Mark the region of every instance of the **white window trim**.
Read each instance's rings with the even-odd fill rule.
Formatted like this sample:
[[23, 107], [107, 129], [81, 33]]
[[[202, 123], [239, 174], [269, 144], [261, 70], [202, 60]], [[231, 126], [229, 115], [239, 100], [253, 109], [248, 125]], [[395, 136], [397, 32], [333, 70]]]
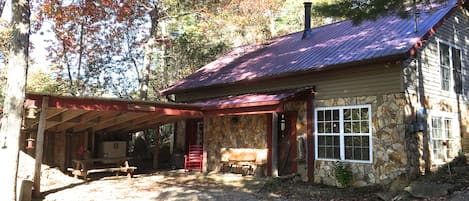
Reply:
[[[432, 141], [433, 143], [433, 138], [432, 127], [433, 129], [432, 121], [433, 117], [439, 117], [451, 119], [452, 125], [452, 140], [456, 143], [460, 143], [459, 128], [459, 118], [457, 113], [453, 112], [447, 112], [435, 110], [430, 110], [428, 114], [429, 114], [428, 122], [429, 128], [429, 133], [430, 139], [428, 143], [429, 143], [431, 159], [432, 159], [432, 163], [436, 165], [440, 165], [446, 163], [447, 161], [443, 161], [439, 159], [435, 159], [435, 157], [433, 154], [433, 148]], [[460, 145], [458, 145], [455, 150], [456, 152], [460, 151]], [[446, 160], [446, 156], [445, 155], [445, 160]]]
[[[440, 82], [440, 90], [451, 94], [452, 95], [460, 95], [455, 92], [454, 87], [455, 89], [455, 82], [453, 72], [453, 56], [452, 58], [453, 51], [450, 49], [454, 48], [458, 49], [460, 51], [461, 69], [462, 89], [461, 95], [465, 94], [464, 84], [465, 80], [464, 79], [465, 75], [463, 58], [464, 52], [463, 54], [464, 49], [457, 45], [455, 45], [440, 39], [437, 39], [437, 43], [438, 61], [438, 69], [440, 72], [439, 80]], [[447, 91], [442, 89], [441, 66], [441, 65], [440, 42], [441, 43], [446, 45], [450, 47], [449, 52], [450, 64], [449, 69], [450, 77], [449, 90]]]
[[[367, 104], [368, 105], [357, 105], [345, 106], [323, 107], [318, 107], [314, 109], [314, 139], [315, 147], [314, 152], [315, 150], [315, 160], [328, 161], [338, 161], [356, 163], [373, 163], [373, 141], [372, 120], [372, 116], [371, 105]], [[368, 111], [369, 127], [369, 134], [354, 134], [354, 136], [369, 136], [369, 159], [371, 159], [367, 161], [361, 160], [345, 160], [345, 153], [344, 126], [343, 109], [354, 109], [358, 108], [367, 108], [369, 112]], [[340, 110], [339, 114], [340, 130], [338, 135], [340, 136], [340, 159], [336, 159], [318, 158], [318, 141], [317, 110], [336, 110]]]

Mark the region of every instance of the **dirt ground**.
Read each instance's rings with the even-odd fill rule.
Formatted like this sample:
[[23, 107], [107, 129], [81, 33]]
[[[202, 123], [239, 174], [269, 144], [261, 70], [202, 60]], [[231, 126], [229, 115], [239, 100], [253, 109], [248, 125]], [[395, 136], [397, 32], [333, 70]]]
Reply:
[[379, 186], [359, 188], [339, 188], [304, 182], [297, 177], [279, 178], [259, 178], [254, 176], [229, 173], [223, 174], [211, 174], [204, 176], [196, 172], [186, 173], [182, 170], [171, 170], [136, 174], [133, 178], [129, 179], [125, 176], [116, 176], [111, 173], [100, 173], [92, 174], [88, 180], [76, 179], [61, 172], [55, 168], [43, 167], [41, 179], [41, 190], [43, 197], [33, 201], [79, 201], [146, 200], [224, 200], [232, 201], [276, 200], [280, 201], [299, 200], [328, 200], [335, 201], [342, 200], [346, 201], [355, 200], [382, 200], [384, 195], [392, 195], [384, 199], [396, 201], [407, 200], [421, 200], [430, 201], [443, 200], [462, 201], [469, 200], [469, 166], [465, 161], [452, 163], [450, 176], [446, 165], [431, 175], [420, 177], [416, 182], [422, 182], [433, 185], [446, 184], [451, 186], [445, 196], [434, 196], [414, 197], [408, 192], [402, 190], [390, 194], [389, 186]]
[[110, 200], [212, 200], [263, 200], [258, 197], [256, 192], [263, 186], [264, 179], [257, 179], [251, 176], [242, 177], [241, 175], [235, 174], [215, 175], [203, 176], [199, 173], [186, 173], [182, 170], [172, 170], [136, 175], [130, 180], [125, 176], [117, 176], [102, 174], [96, 174], [87, 181], [76, 179], [72, 181], [62, 182], [61, 186], [56, 184], [61, 181], [56, 181], [54, 188], [50, 188], [50, 184], [45, 183], [42, 187], [42, 191], [43, 199], [35, 199], [38, 200], [52, 201], [79, 200], [87, 201]]
[[[58, 170], [50, 169], [49, 178], [43, 180], [42, 191], [43, 198], [33, 201], [82, 201], [139, 200], [143, 201], [166, 200], [172, 201], [179, 200], [221, 200], [235, 201], [276, 200], [280, 201], [299, 200], [328, 200], [335, 201], [342, 200], [346, 201], [353, 200], [382, 200], [377, 194], [387, 191], [382, 187], [350, 188], [342, 189], [299, 181], [294, 178], [283, 179], [277, 178], [257, 178], [253, 176], [242, 176], [238, 174], [215, 174], [204, 176], [199, 173], [185, 173], [181, 170], [174, 170], [135, 175], [130, 181], [126, 176], [115, 176], [111, 174], [96, 174], [86, 181], [63, 175]], [[467, 191], [459, 191], [455, 189], [448, 196], [440, 197], [416, 198], [405, 192], [393, 200], [469, 200], [469, 189], [466, 183], [458, 181], [457, 188]], [[459, 199], [453, 199], [456, 194], [460, 194]], [[432, 180], [435, 178], [428, 178], [425, 180]], [[469, 172], [469, 167], [465, 171]]]
[[[338, 189], [325, 186], [313, 185], [290, 179], [257, 178], [253, 176], [242, 176], [239, 174], [215, 174], [203, 176], [199, 173], [184, 173], [182, 169], [135, 175], [131, 180], [124, 176], [116, 176], [104, 174], [96, 174], [87, 181], [72, 178], [65, 175], [59, 176], [64, 178], [60, 180], [53, 180], [45, 179], [42, 187], [42, 192], [43, 198], [34, 200], [54, 201], [79, 200], [86, 201], [129, 200], [236, 200], [243, 201], [270, 200], [378, 200], [377, 196], [369, 189], [362, 189], [363, 193], [357, 193], [357, 189]], [[60, 173], [55, 170], [48, 170], [54, 172], [55, 176], [49, 176], [49, 178], [58, 177]]]

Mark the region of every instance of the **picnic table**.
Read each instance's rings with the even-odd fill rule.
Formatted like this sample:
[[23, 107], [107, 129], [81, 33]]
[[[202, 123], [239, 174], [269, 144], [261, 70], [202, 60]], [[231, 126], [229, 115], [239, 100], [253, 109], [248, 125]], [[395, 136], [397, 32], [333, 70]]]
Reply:
[[117, 177], [120, 172], [126, 173], [128, 178], [132, 178], [132, 173], [138, 168], [133, 166], [129, 166], [129, 161], [132, 157], [118, 157], [116, 158], [97, 158], [81, 159], [77, 159], [71, 160], [75, 163], [74, 168], [68, 168], [67, 170], [71, 172], [74, 176], [76, 178], [79, 176], [86, 178], [88, 174], [100, 172], [115, 172]]

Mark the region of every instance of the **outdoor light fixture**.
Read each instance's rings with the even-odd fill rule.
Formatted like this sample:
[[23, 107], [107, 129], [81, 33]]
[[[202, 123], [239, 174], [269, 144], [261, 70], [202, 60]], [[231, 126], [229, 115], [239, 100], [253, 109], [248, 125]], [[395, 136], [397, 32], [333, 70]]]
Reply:
[[36, 101], [32, 100], [27, 100], [25, 106], [26, 104], [26, 118], [29, 119], [34, 119], [36, 118], [36, 114], [41, 110], [36, 106]]
[[33, 104], [27, 106], [27, 114], [26, 118], [31, 119], [35, 119], [36, 117], [36, 113], [38, 112], [38, 108], [35, 104], [35, 102], [33, 102]]
[[35, 138], [34, 140], [30, 134], [30, 136], [27, 140], [26, 138], [27, 144], [26, 149], [34, 149], [34, 144]]

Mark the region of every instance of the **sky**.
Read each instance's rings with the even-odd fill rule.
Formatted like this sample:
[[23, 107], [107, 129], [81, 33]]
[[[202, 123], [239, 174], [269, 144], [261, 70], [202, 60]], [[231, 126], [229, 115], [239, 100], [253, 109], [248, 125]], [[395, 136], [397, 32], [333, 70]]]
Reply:
[[[30, 66], [29, 70], [32, 71], [38, 71], [40, 70], [44, 72], [49, 72], [48, 66], [50, 65], [50, 61], [49, 63], [46, 58], [47, 56], [47, 52], [46, 48], [47, 44], [43, 41], [48, 38], [46, 30], [50, 28], [50, 24], [46, 23], [44, 23], [44, 28], [39, 31], [30, 35], [30, 41], [33, 45], [34, 47], [35, 48], [30, 50], [30, 56], [34, 61], [34, 63]], [[10, 21], [11, 19], [11, 8], [10, 1], [7, 1], [1, 17], [2, 20]], [[40, 34], [40, 33], [44, 33], [45, 34]]]

